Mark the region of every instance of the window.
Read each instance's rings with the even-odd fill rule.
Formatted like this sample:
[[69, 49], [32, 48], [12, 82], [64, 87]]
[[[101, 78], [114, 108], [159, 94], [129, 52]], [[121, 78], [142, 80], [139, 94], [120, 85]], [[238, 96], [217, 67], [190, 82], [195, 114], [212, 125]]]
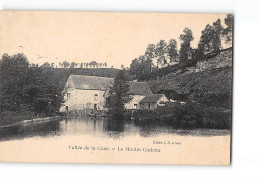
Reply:
[[94, 97], [94, 101], [98, 101], [98, 94], [95, 94]]
[[134, 108], [137, 109], [137, 104], [134, 104]]
[[97, 109], [97, 104], [94, 104], [94, 109]]
[[148, 104], [148, 109], [151, 109], [151, 104]]
[[67, 99], [70, 99], [70, 95], [72, 94], [68, 93], [67, 94]]

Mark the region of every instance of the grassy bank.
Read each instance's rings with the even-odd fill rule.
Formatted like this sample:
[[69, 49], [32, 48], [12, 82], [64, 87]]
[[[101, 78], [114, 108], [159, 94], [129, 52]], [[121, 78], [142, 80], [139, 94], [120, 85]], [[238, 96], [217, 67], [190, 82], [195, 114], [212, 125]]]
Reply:
[[12, 125], [13, 124], [26, 120], [30, 120], [34, 118], [36, 118], [36, 116], [30, 111], [19, 112], [9, 111], [5, 111], [0, 114], [0, 126]]

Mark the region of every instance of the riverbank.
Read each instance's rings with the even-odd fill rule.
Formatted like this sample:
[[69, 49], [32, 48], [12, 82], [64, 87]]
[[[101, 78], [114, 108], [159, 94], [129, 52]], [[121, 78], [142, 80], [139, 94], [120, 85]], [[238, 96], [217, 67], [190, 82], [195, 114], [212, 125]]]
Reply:
[[46, 122], [55, 120], [59, 120], [63, 117], [61, 116], [47, 117], [43, 118], [39, 118], [25, 119], [25, 117], [29, 117], [27, 116], [23, 116], [22, 114], [21, 118], [26, 120], [19, 121], [21, 122], [15, 122], [10, 124], [6, 123], [8, 124], [1, 124], [0, 122], [0, 128], [4, 128], [18, 125], [30, 124], [33, 123]]
[[137, 110], [133, 113], [133, 117], [138, 125], [143, 124], [147, 126], [157, 124], [155, 125], [166, 124], [174, 128], [179, 129], [195, 129], [199, 128], [210, 129], [231, 129], [231, 122], [232, 114], [231, 110], [218, 108], [214, 108], [206, 107], [202, 105], [195, 103], [189, 103], [182, 105], [179, 103], [168, 103], [161, 107], [156, 108], [158, 109], [149, 110], [145, 109]]

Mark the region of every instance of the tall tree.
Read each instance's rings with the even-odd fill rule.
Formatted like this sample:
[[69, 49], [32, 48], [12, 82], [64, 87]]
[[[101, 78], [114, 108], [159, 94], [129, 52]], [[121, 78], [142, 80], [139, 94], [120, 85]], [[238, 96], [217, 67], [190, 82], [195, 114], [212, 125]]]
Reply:
[[166, 59], [165, 56], [167, 53], [167, 44], [164, 40], [160, 40], [160, 42], [156, 45], [155, 52], [155, 57], [157, 57], [157, 64], [161, 64], [162, 65], [163, 63], [165, 61], [160, 59]]
[[145, 54], [146, 55], [150, 57], [150, 58], [154, 58], [155, 56], [155, 48], [156, 48], [154, 44], [148, 44]]
[[152, 57], [150, 57], [150, 56], [146, 54], [145, 57], [144, 67], [145, 73], [146, 74], [152, 71], [154, 66], [153, 64]]
[[224, 20], [225, 24], [227, 27], [223, 30], [223, 34], [226, 39], [225, 43], [226, 42], [227, 43], [231, 43], [232, 41], [233, 28], [234, 22], [234, 16], [232, 14], [228, 14], [226, 18]]
[[223, 26], [221, 25], [221, 21], [219, 18], [217, 21], [213, 23], [213, 38], [212, 42], [213, 46], [213, 51], [218, 51], [222, 48], [221, 43], [221, 35], [223, 34], [222, 30], [223, 32]]
[[192, 29], [186, 28], [183, 30], [183, 34], [180, 35], [179, 39], [182, 41], [180, 51], [180, 61], [187, 60], [188, 58], [189, 53], [191, 53], [192, 49], [190, 44], [193, 39], [194, 39], [193, 34], [191, 30]]
[[202, 55], [204, 55], [213, 51], [213, 42], [212, 42], [214, 37], [214, 33], [213, 26], [212, 26], [208, 24], [202, 32], [199, 43], [198, 44], [198, 48], [197, 52], [201, 54]]
[[106, 101], [106, 107], [108, 108], [108, 112], [114, 116], [121, 116], [124, 114], [125, 110], [125, 104], [129, 102], [131, 99], [131, 98], [128, 94], [129, 89], [129, 85], [127, 82], [127, 77], [124, 70], [120, 70], [115, 79], [114, 84], [110, 89], [109, 91], [109, 95]]
[[0, 84], [1, 90], [0, 88], [1, 94], [0, 105], [2, 110], [6, 109], [7, 110], [18, 111], [21, 109], [23, 102], [24, 104], [25, 96], [23, 90], [24, 86], [29, 80], [28, 81], [29, 75], [28, 76], [29, 68], [29, 63], [27, 59], [23, 54], [19, 54], [12, 56], [10, 56], [6, 54], [4, 54], [2, 58], [0, 73], [0, 80], [1, 86]]
[[196, 51], [197, 57], [198, 55], [198, 54], [202, 57], [206, 54], [218, 51], [222, 48], [221, 43], [221, 37], [223, 33], [223, 27], [221, 24], [221, 22], [219, 18], [218, 20], [214, 22], [212, 26], [208, 24], [202, 32], [200, 40], [198, 44], [198, 48]]
[[178, 57], [177, 46], [177, 41], [174, 39], [170, 39], [170, 40], [167, 47], [167, 51], [170, 58], [170, 62], [176, 61]]
[[132, 63], [130, 65], [130, 73], [134, 75], [135, 77], [139, 76], [139, 65], [140, 67], [139, 61], [136, 57], [133, 61], [132, 59]]
[[141, 55], [141, 57], [140, 55], [138, 59], [139, 63], [139, 67], [138, 72], [139, 70], [139, 75], [144, 75], [145, 73], [145, 59], [146, 61], [145, 55]]

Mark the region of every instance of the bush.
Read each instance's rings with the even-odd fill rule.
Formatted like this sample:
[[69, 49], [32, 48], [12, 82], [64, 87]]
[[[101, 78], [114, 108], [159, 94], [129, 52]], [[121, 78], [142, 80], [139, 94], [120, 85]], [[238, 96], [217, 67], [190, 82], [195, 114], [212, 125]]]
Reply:
[[183, 105], [176, 103], [169, 103], [165, 106], [152, 110], [138, 110], [134, 112], [134, 119], [140, 121], [146, 122], [153, 121], [158, 121], [158, 123], [165, 123], [175, 128], [203, 128], [226, 129], [230, 129], [231, 125], [231, 111], [224, 111], [218, 108], [210, 108], [199, 105], [195, 103], [191, 103]]
[[4, 111], [0, 114], [0, 126], [9, 125], [13, 124], [26, 120], [30, 120], [34, 118], [35, 116], [32, 111], [28, 110], [25, 110], [21, 112], [16, 112], [8, 110]]

